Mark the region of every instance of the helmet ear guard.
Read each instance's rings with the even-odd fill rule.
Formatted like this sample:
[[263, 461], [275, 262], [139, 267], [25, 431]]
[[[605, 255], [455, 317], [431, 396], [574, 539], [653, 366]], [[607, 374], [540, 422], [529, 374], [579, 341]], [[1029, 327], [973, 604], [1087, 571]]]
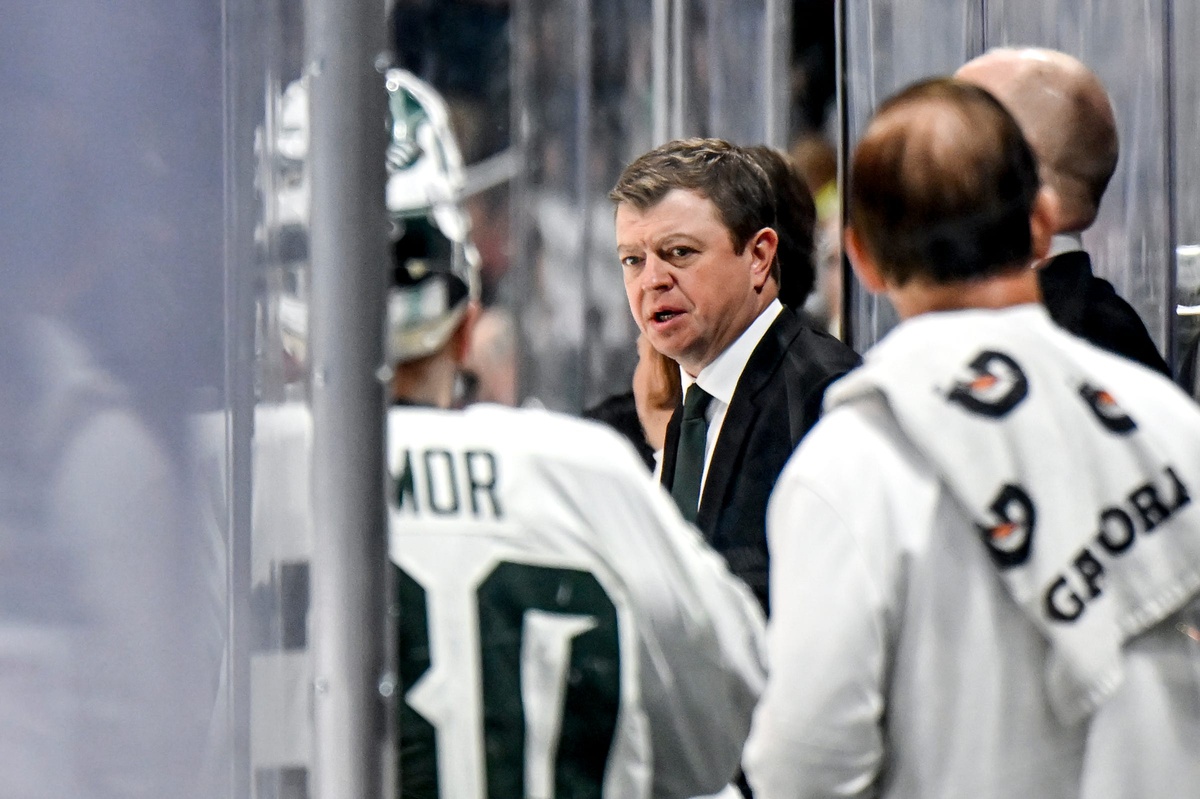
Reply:
[[463, 248], [444, 234], [430, 218], [416, 218], [405, 221], [404, 228], [392, 242], [393, 272], [387, 303], [387, 335], [385, 350], [389, 364], [417, 359], [436, 352], [448, 341], [461, 321], [472, 298], [470, 286], [452, 266], [455, 257], [464, 257]]

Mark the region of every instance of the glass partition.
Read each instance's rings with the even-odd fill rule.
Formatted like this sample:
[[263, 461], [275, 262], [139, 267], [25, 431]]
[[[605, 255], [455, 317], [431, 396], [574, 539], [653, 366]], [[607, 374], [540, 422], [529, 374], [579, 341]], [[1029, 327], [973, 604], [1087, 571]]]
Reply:
[[224, 411], [224, 444], [231, 458], [229, 547], [231, 552], [233, 701], [232, 714], [234, 797], [286, 799], [309, 796], [312, 758], [312, 671], [309, 620], [314, 523], [311, 503], [312, 437], [311, 383], [308, 320], [309, 195], [307, 176], [307, 98], [299, 88], [303, 72], [304, 14], [301, 2], [272, 0], [264, 4], [230, 3], [227, 149], [229, 164], [227, 232], [229, 390]]
[[[896, 91], [919, 78], [930, 75], [950, 73], [981, 48], [983, 26], [977, 3], [911, 2], [907, 0], [869, 0], [865, 2], [841, 2], [839, 9], [840, 42], [839, 65], [841, 71], [839, 105], [841, 124], [839, 146], [844, 164], [877, 105]], [[846, 264], [843, 270], [843, 309], [846, 323], [842, 326], [843, 338], [859, 351], [865, 351], [898, 322], [894, 311], [885, 298], [871, 296], [859, 286]]]
[[1160, 351], [1166, 352], [1170, 338], [1172, 258], [1170, 199], [1167, 156], [1170, 131], [1168, 111], [1168, 56], [1165, 21], [1165, 0], [1129, 3], [1118, 0], [1059, 0], [1055, 3], [1031, 0], [988, 0], [985, 47], [1035, 44], [1062, 50], [1084, 61], [1100, 76], [1116, 108], [1121, 156], [1094, 225], [1083, 234], [1084, 245], [1092, 257], [1095, 273], [1109, 280], [1117, 290], [1138, 311]]
[[485, 309], [464, 399], [538, 404], [575, 413], [611, 394], [630, 390], [636, 329], [629, 312], [615, 255], [613, 211], [606, 197], [624, 165], [669, 138], [699, 135], [720, 136], [744, 143], [786, 144], [789, 123], [791, 3], [777, 0], [730, 3], [719, 0], [448, 0], [438, 3], [398, 0], [392, 15], [399, 63], [427, 80], [447, 98], [467, 163], [467, 202], [483, 264]]
[[340, 9], [318, 0], [231, 4], [229, 19], [227, 262], [229, 388], [225, 417], [227, 447], [232, 461], [231, 581], [238, 591], [232, 611], [236, 676], [233, 734], [236, 795], [275, 799], [349, 793], [375, 795], [385, 777], [379, 761], [385, 750], [386, 571], [382, 438], [383, 408], [382, 359], [386, 250], [386, 20], [383, 5]]
[[[1083, 60], [1097, 72], [1113, 97], [1121, 140], [1121, 159], [1094, 226], [1084, 234], [1084, 242], [1093, 257], [1097, 273], [1108, 280], [1137, 309], [1159, 348], [1170, 356], [1173, 331], [1174, 230], [1172, 208], [1178, 194], [1171, 184], [1180, 171], [1169, 159], [1173, 116], [1194, 114], [1194, 99], [1170, 96], [1172, 81], [1168, 70], [1172, 41], [1167, 38], [1169, 15], [1176, 14], [1176, 41], [1193, 12], [1189, 4], [1157, 0], [1138, 3], [1109, 0], [986, 0], [952, 5], [936, 0], [914, 2], [872, 0], [862, 3], [841, 3], [843, 155], [849, 153], [872, 109], [888, 94], [923, 76], [950, 73], [966, 60], [993, 46], [1043, 46], [1063, 50]], [[868, 297], [852, 282], [846, 306], [852, 343], [861, 350], [870, 346], [897, 321], [887, 302]], [[1179, 58], [1177, 68], [1184, 72], [1192, 68]]]
[[521, 169], [512, 185], [513, 260], [510, 280], [500, 290], [500, 300], [517, 321], [516, 334], [520, 345], [519, 380], [521, 396], [559, 410], [580, 410], [590, 401], [630, 384], [635, 328], [626, 303], [620, 270], [616, 267], [613, 216], [606, 194], [623, 164], [651, 145], [653, 71], [648, 27], [597, 27], [596, 20], [650, 19], [650, 2], [620, 3], [603, 0], [565, 3], [554, 0], [526, 0], [512, 7], [513, 62], [511, 66], [515, 153]]
[[[8, 4], [0, 44], [1, 241], [0, 427], [0, 782], [8, 795], [27, 797], [298, 797], [310, 795], [316, 700], [309, 607], [318, 569], [312, 490], [324, 465], [314, 455], [311, 257], [306, 163], [294, 87], [307, 71], [333, 75], [340, 50], [306, 62], [304, 19], [313, 2], [228, 0], [66, 0], [47, 4]], [[355, 63], [378, 84], [378, 112], [348, 120], [380, 142], [366, 159], [379, 177], [378, 202], [364, 200], [379, 220], [379, 263], [383, 261], [384, 91], [374, 60], [383, 49], [385, 22], [382, 1], [369, 24], [374, 34], [347, 38], [368, 55]], [[378, 484], [379, 574], [385, 574], [381, 445], [377, 459], [359, 454]], [[359, 380], [382, 397], [375, 360]], [[379, 630], [385, 625], [382, 586], [378, 586]], [[366, 702], [381, 699], [372, 679]], [[369, 734], [385, 729], [373, 713]], [[343, 313], [369, 313], [368, 302]]]
[[1174, 341], [1175, 364], [1180, 384], [1200, 400], [1197, 362], [1200, 339], [1200, 136], [1200, 62], [1194, 56], [1195, 43], [1200, 37], [1200, 4], [1176, 1], [1169, 8], [1171, 18], [1169, 47], [1172, 69], [1171, 79], [1173, 136], [1172, 167], [1169, 175], [1174, 199], [1174, 216], [1176, 252], [1175, 316], [1176, 326]]
[[228, 790], [228, 650], [227, 449], [206, 447], [193, 422], [206, 410], [221, 428], [226, 387], [225, 330], [222, 7], [218, 3], [183, 0], [156, 2], [64, 0], [53, 3], [7, 3], [0, 38], [0, 228], [0, 385], [0, 727], [0, 784], [7, 795], [29, 797], [223, 796]]

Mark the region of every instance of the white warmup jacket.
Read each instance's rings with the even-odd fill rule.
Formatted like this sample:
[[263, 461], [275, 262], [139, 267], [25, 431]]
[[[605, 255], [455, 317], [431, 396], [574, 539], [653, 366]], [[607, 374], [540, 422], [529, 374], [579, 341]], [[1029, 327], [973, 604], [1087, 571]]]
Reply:
[[402, 795], [424, 795], [436, 781], [443, 799], [482, 799], [489, 796], [685, 797], [715, 792], [736, 774], [753, 707], [765, 682], [761, 611], [749, 593], [684, 520], [627, 443], [605, 427], [547, 412], [483, 405], [456, 412], [398, 406], [389, 413], [388, 446], [391, 475], [391, 556], [397, 568], [401, 614], [398, 657], [402, 691], [400, 759]]
[[[770, 678], [754, 720], [744, 764], [757, 799], [856, 796], [995, 799], [1042, 797], [1185, 797], [1200, 792], [1200, 606], [1195, 597], [1121, 647], [1122, 680], [1089, 716], [1065, 722], [1055, 711], [1050, 688], [1051, 639], [1015, 601], [994, 559], [1018, 555], [993, 553], [980, 537], [984, 529], [956, 494], [959, 478], [944, 479], [930, 461], [928, 448], [908, 435], [884, 393], [841, 391], [836, 384], [827, 396], [827, 414], [802, 443], [780, 478], [768, 509], [772, 614], [768, 634]], [[1017, 361], [1054, 351], [1085, 363], [1140, 427], [1137, 434], [1154, 435], [1181, 482], [1148, 492], [1135, 486], [1112, 497], [1112, 505], [1135, 523], [1124, 540], [1108, 535], [1113, 551], [1146, 547], [1154, 524], [1169, 522], [1193, 541], [1200, 531], [1194, 494], [1200, 490], [1200, 411], [1163, 377], [1071, 338], [1054, 327], [1041, 309], [1027, 306], [1003, 311], [930, 314], [905, 322], [867, 357], [864, 373], [884, 361], [917, 379], [942, 343], [971, 339], [983, 319], [1000, 345], [1020, 332], [1025, 344], [1014, 343]], [[1023, 399], [1045, 435], [1044, 456], [1068, 463], [1042, 490], [1033, 552], [1059, 532], [1044, 523], [1054, 502], [1083, 502], [1085, 477], [1104, 468], [1079, 456], [1094, 446], [1083, 426], [1062, 431], [1043, 403], [1079, 401], [1075, 385], [1060, 390], [1031, 373]], [[1043, 596], [1061, 618], [1098, 607], [1086, 574], [1071, 570]], [[1019, 544], [1023, 525], [1033, 528], [1033, 512], [987, 530], [998, 548]], [[1002, 395], [1014, 385], [1002, 369], [957, 384]], [[1111, 573], [1093, 577], [1093, 593], [1102, 596], [1119, 558], [1099, 550], [1091, 526], [1095, 556]], [[995, 459], [978, 441], [955, 439], [959, 451], [984, 463]], [[930, 417], [945, 423], [944, 444], [960, 409], [947, 402]], [[947, 394], [929, 390], [918, 402], [940, 403]]]

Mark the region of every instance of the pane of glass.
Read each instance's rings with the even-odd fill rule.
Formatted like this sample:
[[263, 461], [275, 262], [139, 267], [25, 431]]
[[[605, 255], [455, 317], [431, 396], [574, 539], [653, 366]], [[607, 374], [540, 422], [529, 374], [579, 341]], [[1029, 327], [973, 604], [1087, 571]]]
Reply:
[[[846, 130], [851, 147], [871, 109], [892, 91], [920, 76], [950, 73], [967, 58], [993, 46], [1045, 46], [1063, 50], [1082, 59], [1100, 75], [1114, 100], [1121, 139], [1121, 159], [1096, 222], [1083, 238], [1097, 269], [1138, 311], [1161, 350], [1167, 345], [1172, 267], [1168, 224], [1166, 80], [1163, 1], [1128, 4], [1119, 0], [995, 0], [961, 5], [951, 12], [940, 2], [896, 3], [884, 1], [846, 5], [845, 39], [847, 72]], [[894, 313], [882, 303], [853, 288], [849, 303], [853, 344], [865, 349], [896, 322]]]
[[[978, 49], [982, 24], [973, 3], [947, 4], [933, 0], [926, 2], [910, 2], [906, 0], [870, 0], [864, 3], [843, 3], [843, 40], [846, 75], [843, 130], [843, 156], [848, 164], [854, 145], [874, 110], [882, 100], [909, 83], [930, 75], [950, 73]], [[897, 316], [886, 299], [873, 297], [862, 290], [851, 274], [844, 277], [848, 298], [848, 341], [859, 351], [865, 351], [897, 323]]]
[[235, 740], [248, 743], [248, 751], [236, 751], [236, 795], [268, 799], [307, 797], [312, 759], [312, 667], [308, 637], [309, 585], [314, 529], [311, 504], [312, 432], [308, 321], [311, 301], [309, 271], [308, 97], [304, 81], [304, 14], [301, 0], [272, 0], [264, 4], [239, 3], [231, 18], [232, 61], [228, 94], [232, 205], [229, 210], [230, 358], [231, 389], [226, 399], [233, 478], [232, 581], [234, 585], [233, 713]]
[[1200, 344], [1200, 138], [1196, 135], [1200, 127], [1200, 61], [1194, 57], [1194, 44], [1200, 37], [1200, 4], [1176, 1], [1172, 6], [1173, 21], [1171, 46], [1173, 55], [1174, 162], [1171, 171], [1175, 209], [1177, 253], [1176, 264], [1175, 369], [1182, 385], [1200, 399], [1197, 384], [1197, 348]]
[[636, 330], [629, 312], [615, 255], [613, 211], [606, 196], [624, 165], [668, 136], [717, 135], [749, 143], [767, 141], [771, 124], [783, 130], [786, 122], [766, 98], [785, 81], [778, 28], [789, 18], [777, 0], [730, 3], [707, 0], [543, 0], [423, 3], [399, 1], [393, 14], [399, 63], [431, 83], [448, 101], [467, 164], [467, 202], [483, 264], [485, 312], [467, 400], [526, 402], [576, 412], [611, 394], [630, 390]]
[[198, 407], [220, 412], [225, 386], [224, 356], [222, 10], [219, 4], [190, 0], [156, 2], [64, 0], [53, 3], [9, 4], [0, 36], [0, 146], [1, 240], [0, 295], [0, 554], [0, 782], [7, 794], [34, 797], [125, 795], [223, 795], [224, 760], [223, 658], [226, 640], [226, 586], [222, 480], [210, 492], [197, 490], [196, 473], [223, 474], [225, 449], [208, 450], [194, 435], [192, 414]]
[[1171, 317], [1169, 292], [1172, 264], [1169, 240], [1169, 220], [1166, 161], [1168, 129], [1166, 95], [1167, 84], [1164, 30], [1164, 0], [1130, 3], [1119, 0], [987, 0], [987, 46], [1043, 46], [1061, 50], [1079, 58], [1099, 75], [1113, 100], [1120, 139], [1120, 159], [1101, 206], [1099, 218], [1083, 237], [1097, 274], [1112, 282], [1118, 293], [1138, 311], [1160, 351], [1164, 351]]

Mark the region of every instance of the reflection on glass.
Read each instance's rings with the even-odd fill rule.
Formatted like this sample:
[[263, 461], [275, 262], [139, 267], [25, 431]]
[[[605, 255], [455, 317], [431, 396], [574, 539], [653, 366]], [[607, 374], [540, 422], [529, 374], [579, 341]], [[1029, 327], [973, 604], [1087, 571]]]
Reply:
[[211, 795], [222, 763], [219, 687], [225, 638], [223, 545], [192, 489], [193, 447], [186, 416], [197, 396], [221, 380], [220, 299], [221, 183], [219, 11], [210, 4], [178, 0], [154, 4], [67, 0], [52, 4], [20, 4], [7, 8], [0, 38], [0, 149], [0, 447], [0, 784], [5, 795], [25, 797], [145, 797]]
[[[1098, 271], [1139, 313], [1160, 350], [1165, 350], [1171, 316], [1167, 288], [1171, 283], [1165, 0], [1128, 4], [1122, 0], [980, 0], [948, 8], [945, 3], [872, 0], [861, 4], [846, 4], [847, 128], [849, 153], [869, 112], [891, 92], [925, 75], [948, 74], [965, 60], [993, 46], [1023, 45], [1057, 48], [1080, 58], [1098, 73], [1115, 101], [1122, 154], [1096, 223], [1083, 238]], [[868, 347], [896, 321], [882, 301], [865, 296], [856, 285], [849, 296], [853, 344]], [[1187, 81], [1174, 81], [1192, 100], [1176, 104], [1177, 113], [1196, 114]], [[1196, 14], [1173, 3], [1179, 19]], [[1181, 58], [1179, 70], [1195, 70]]]
[[[980, 24], [977, 3], [947, 4], [930, 0], [911, 2], [907, 0], [870, 0], [862, 3], [844, 3], [843, 36], [845, 51], [844, 97], [840, 112], [845, 116], [841, 127], [849, 139], [841, 144], [847, 163], [854, 145], [875, 108], [889, 95], [919, 78], [935, 74], [949, 74], [979, 49]], [[843, 330], [852, 346], [859, 351], [865, 351], [897, 323], [898, 317], [886, 299], [868, 295], [848, 271], [844, 272], [847, 315]]]
[[[635, 327], [628, 309], [614, 251], [613, 209], [605, 197], [623, 166], [667, 137], [718, 135], [748, 144], [785, 144], [787, 112], [770, 92], [789, 85], [789, 77], [822, 87], [821, 38], [808, 26], [795, 35], [805, 45], [803, 66], [787, 71], [789, 4], [772, 0], [732, 3], [703, 0], [614, 0], [491, 2], [452, 0], [433, 4], [399, 1], [394, 12], [399, 63], [432, 84], [447, 100], [467, 165], [467, 203], [482, 261], [484, 302], [496, 332], [512, 332], [519, 356], [518, 400], [575, 412], [629, 386], [635, 359]], [[819, 124], [826, 104], [796, 112], [809, 125]], [[806, 25], [826, 17], [805, 8], [799, 19]], [[490, 397], [508, 397], [508, 391], [488, 391]]]
[[1120, 160], [1101, 207], [1097, 222], [1084, 234], [1084, 243], [1097, 269], [1138, 312], [1160, 351], [1165, 350], [1171, 314], [1167, 288], [1170, 282], [1171, 252], [1166, 156], [1168, 131], [1165, 62], [1164, 0], [1130, 3], [1119, 0], [1057, 0], [1048, 3], [1031, 0], [988, 0], [986, 46], [1035, 45], [1059, 49], [1077, 57], [1097, 73], [1108, 90], [1116, 111], [1120, 142]]

